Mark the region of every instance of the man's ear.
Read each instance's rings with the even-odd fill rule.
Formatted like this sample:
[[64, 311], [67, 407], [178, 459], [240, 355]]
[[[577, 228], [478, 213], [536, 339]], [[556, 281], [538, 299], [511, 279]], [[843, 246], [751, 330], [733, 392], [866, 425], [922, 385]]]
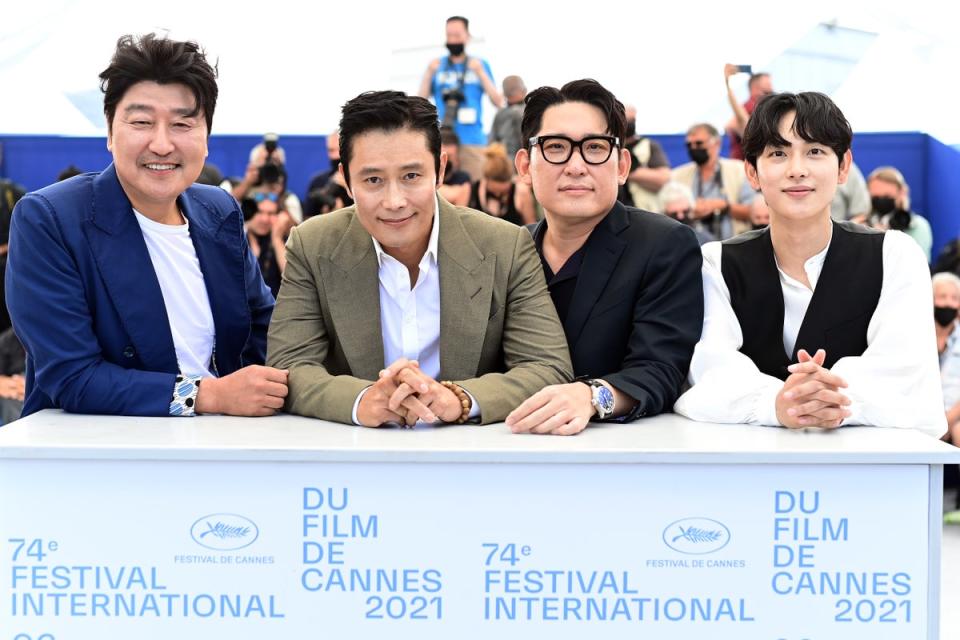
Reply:
[[844, 154], [840, 162], [838, 177], [838, 184], [845, 184], [847, 180], [852, 163], [852, 150], [848, 149]]
[[448, 154], [445, 152], [441, 152], [440, 157], [439, 169], [437, 177], [437, 182], [436, 186], [439, 187], [444, 184], [444, 179], [448, 163]]
[[618, 157], [618, 184], [622, 186], [626, 183], [630, 173], [631, 165], [631, 160], [630, 151], [624, 148], [619, 150]]
[[521, 182], [529, 186], [532, 185], [532, 178], [530, 174], [530, 154], [527, 148], [520, 148], [515, 155], [515, 166], [517, 170], [518, 177]]
[[346, 190], [351, 199], [355, 200], [351, 187], [346, 175], [345, 175], [343, 162], [340, 162], [337, 169], [343, 181]]
[[761, 191], [757, 170], [755, 166], [750, 162], [744, 159], [744, 168], [746, 176], [752, 188], [756, 191]]

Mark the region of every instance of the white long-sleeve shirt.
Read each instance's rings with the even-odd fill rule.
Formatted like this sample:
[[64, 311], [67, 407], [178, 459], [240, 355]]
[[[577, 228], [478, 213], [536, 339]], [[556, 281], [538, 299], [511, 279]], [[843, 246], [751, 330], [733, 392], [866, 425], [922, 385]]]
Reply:
[[[851, 399], [851, 415], [842, 425], [867, 425], [916, 429], [939, 438], [946, 430], [932, 310], [932, 291], [927, 263], [914, 240], [900, 232], [887, 232], [882, 248], [883, 276], [880, 297], [867, 329], [867, 350], [860, 356], [843, 357], [830, 369], [850, 385], [841, 391]], [[741, 328], [730, 302], [731, 296], [721, 272], [722, 245], [716, 242], [703, 245], [704, 323], [701, 338], [694, 351], [689, 378], [692, 388], [680, 397], [674, 407], [675, 411], [692, 419], [711, 422], [780, 425], [775, 408], [776, 397], [785, 382], [761, 372], [753, 361], [739, 351], [743, 344]], [[791, 353], [813, 292], [778, 268], [784, 301], [784, 350]], [[808, 260], [804, 266], [810, 285], [815, 289], [828, 248]]]
[[[439, 232], [439, 202], [435, 201], [432, 227], [427, 249], [419, 263], [418, 281], [411, 287], [409, 270], [400, 262], [385, 252], [377, 239], [372, 239], [379, 266], [381, 325], [384, 352], [384, 368], [402, 357], [418, 361], [420, 369], [433, 379], [438, 379], [440, 374], [440, 288], [438, 254]], [[360, 401], [369, 387], [358, 394], [352, 412], [353, 423], [359, 424], [357, 413]], [[468, 393], [471, 400], [470, 419], [480, 415], [480, 408], [474, 397]]]

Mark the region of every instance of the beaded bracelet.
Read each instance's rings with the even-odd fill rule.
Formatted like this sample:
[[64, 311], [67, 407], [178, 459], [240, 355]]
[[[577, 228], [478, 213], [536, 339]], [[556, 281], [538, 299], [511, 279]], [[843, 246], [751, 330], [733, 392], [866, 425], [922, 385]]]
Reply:
[[462, 408], [460, 417], [454, 422], [457, 424], [462, 424], [466, 422], [469, 416], [472, 405], [472, 402], [468, 394], [458, 385], [450, 381], [441, 381], [440, 384], [453, 392], [460, 402]]

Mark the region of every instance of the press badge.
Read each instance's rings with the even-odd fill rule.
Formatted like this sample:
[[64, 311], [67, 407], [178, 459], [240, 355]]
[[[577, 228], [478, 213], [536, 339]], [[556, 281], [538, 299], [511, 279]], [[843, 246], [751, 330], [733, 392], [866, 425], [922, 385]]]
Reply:
[[477, 121], [477, 110], [471, 107], [461, 106], [458, 111], [457, 118], [459, 124], [466, 125], [474, 125]]

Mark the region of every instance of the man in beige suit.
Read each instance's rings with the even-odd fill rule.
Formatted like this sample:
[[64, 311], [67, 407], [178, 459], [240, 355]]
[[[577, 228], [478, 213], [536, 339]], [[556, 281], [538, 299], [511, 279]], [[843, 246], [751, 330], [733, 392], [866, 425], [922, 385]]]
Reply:
[[309, 220], [292, 231], [287, 246], [287, 267], [269, 332], [268, 363], [289, 370], [288, 412], [371, 427], [389, 423], [499, 421], [529, 396], [546, 385], [568, 381], [572, 376], [568, 349], [528, 231], [472, 210], [453, 206], [436, 196], [447, 160], [441, 153], [436, 108], [423, 98], [388, 91], [365, 93], [345, 104], [340, 125], [341, 171], [355, 206]]
[[686, 145], [691, 161], [672, 170], [672, 179], [690, 188], [696, 198], [696, 203], [691, 215], [693, 219], [689, 224], [695, 229], [709, 232], [720, 241], [750, 229], [750, 206], [755, 195], [746, 179], [743, 162], [720, 157], [721, 139], [719, 131], [709, 123], [698, 123], [689, 128], [686, 137]]

